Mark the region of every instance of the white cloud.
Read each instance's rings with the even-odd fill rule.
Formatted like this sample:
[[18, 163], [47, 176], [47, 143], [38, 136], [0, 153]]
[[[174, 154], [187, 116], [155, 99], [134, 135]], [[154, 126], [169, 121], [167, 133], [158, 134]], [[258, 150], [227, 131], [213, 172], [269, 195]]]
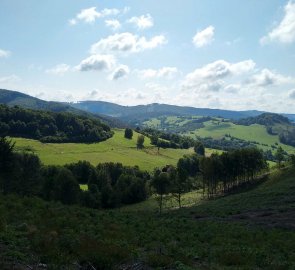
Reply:
[[175, 67], [164, 67], [157, 70], [155, 69], [150, 69], [138, 70], [137, 72], [140, 78], [144, 79], [159, 78], [166, 78], [170, 79], [171, 78], [176, 74], [178, 73], [178, 69]]
[[[77, 14], [75, 18], [69, 20], [69, 24], [71, 25], [75, 25], [80, 21], [82, 21], [86, 23], [93, 23], [97, 20], [96, 19], [105, 17], [110, 16], [114, 16], [119, 14], [120, 12], [120, 10], [116, 9], [104, 9], [100, 11], [98, 11], [97, 12], [96, 7], [90, 7], [92, 8], [83, 9]], [[125, 8], [122, 12], [124, 13], [125, 12]]]
[[5, 77], [0, 77], [0, 83], [8, 83], [20, 81], [21, 79], [17, 76], [13, 74], [14, 75], [10, 75]]
[[95, 54], [97, 55], [92, 55], [89, 57], [81, 61], [81, 63], [77, 66], [75, 68], [80, 71], [97, 71], [110, 70], [115, 66], [116, 62], [116, 60], [114, 56], [112, 55], [101, 55]]
[[247, 60], [235, 63], [230, 63], [224, 60], [219, 60], [212, 63], [210, 63], [202, 67], [195, 70], [187, 75], [184, 82], [183, 86], [186, 88], [193, 88], [201, 84], [206, 83], [211, 83], [215, 81], [219, 80], [231, 75], [240, 75], [254, 70], [255, 64], [254, 60]]
[[155, 36], [150, 39], [146, 39], [146, 37], [141, 37], [128, 32], [123, 33], [111, 35], [98, 41], [98, 42], [92, 45], [90, 51], [92, 54], [104, 52], [120, 52], [133, 53], [155, 48], [166, 43], [167, 41], [165, 36], [161, 35]]
[[121, 24], [118, 20], [114, 19], [109, 19], [111, 20], [105, 20], [105, 24], [108, 28], [109, 27], [114, 31], [115, 31], [121, 28]]
[[249, 79], [249, 83], [254, 85], [257, 86], [264, 87], [268, 86], [277, 85], [283, 84], [290, 83], [294, 82], [294, 79], [290, 77], [282, 75], [276, 72], [272, 71], [268, 69], [263, 69], [258, 73], [254, 75]]
[[70, 66], [66, 64], [60, 64], [50, 69], [47, 69], [45, 72], [49, 74], [58, 75], [63, 75], [70, 70]]
[[121, 78], [126, 77], [130, 72], [129, 67], [125, 65], [119, 65], [121, 66], [117, 67], [111, 75], [110, 78], [112, 80], [117, 80]]
[[196, 47], [198, 48], [203, 47], [210, 44], [214, 39], [214, 32], [215, 28], [212, 26], [210, 26], [201, 31], [197, 32], [193, 38], [193, 42]]
[[6, 58], [10, 56], [11, 54], [11, 52], [9, 51], [4, 50], [0, 49], [0, 58]]
[[283, 43], [287, 44], [292, 43], [295, 41], [295, 2], [293, 1], [289, 1], [284, 8], [285, 13], [283, 18], [281, 22], [274, 28], [265, 36], [260, 39], [260, 43], [263, 45], [267, 44], [271, 42], [276, 42]]
[[150, 14], [145, 14], [147, 15], [142, 15], [138, 17], [135, 17], [135, 16], [129, 19], [128, 22], [134, 24], [139, 30], [143, 30], [149, 28], [151, 28], [154, 24], [153, 19]]
[[295, 89], [291, 90], [290, 90], [288, 94], [289, 98], [294, 99], [295, 99]]

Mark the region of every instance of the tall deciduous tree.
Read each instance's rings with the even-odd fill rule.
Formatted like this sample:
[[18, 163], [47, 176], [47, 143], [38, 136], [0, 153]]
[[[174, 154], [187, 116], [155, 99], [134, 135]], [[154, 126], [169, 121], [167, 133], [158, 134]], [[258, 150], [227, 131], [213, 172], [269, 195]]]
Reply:
[[194, 148], [195, 153], [199, 155], [204, 156], [205, 154], [205, 149], [204, 145], [200, 142], [199, 141], [195, 143]]
[[168, 172], [162, 172], [159, 170], [155, 170], [154, 175], [154, 176], [151, 181], [151, 185], [159, 196], [159, 210], [160, 214], [162, 213], [163, 199], [164, 196], [169, 193], [171, 184], [169, 174]]
[[278, 163], [279, 169], [281, 166], [281, 164], [284, 159], [284, 151], [281, 146], [279, 147], [278, 148], [275, 154], [275, 157]]

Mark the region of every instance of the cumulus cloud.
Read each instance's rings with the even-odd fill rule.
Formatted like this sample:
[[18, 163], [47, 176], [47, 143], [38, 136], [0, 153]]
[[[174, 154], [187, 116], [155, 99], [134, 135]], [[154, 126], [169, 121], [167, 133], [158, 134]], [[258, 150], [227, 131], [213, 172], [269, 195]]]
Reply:
[[178, 73], [178, 69], [175, 67], [163, 67], [159, 69], [146, 69], [137, 71], [138, 74], [140, 78], [144, 79], [161, 78], [166, 78], [170, 79], [171, 78], [176, 74]]
[[130, 72], [129, 67], [125, 65], [119, 65], [121, 66], [117, 67], [111, 75], [110, 78], [112, 80], [117, 80], [121, 78], [126, 77]]
[[111, 20], [105, 20], [105, 24], [108, 28], [109, 27], [114, 31], [115, 31], [121, 28], [121, 24], [118, 20], [114, 19], [109, 19]]
[[[97, 20], [96, 19], [105, 17], [110, 16], [114, 16], [119, 14], [120, 12], [120, 10], [116, 9], [107, 9], [107, 8], [97, 12], [96, 7], [89, 7], [91, 8], [83, 9], [77, 14], [75, 18], [69, 20], [69, 24], [71, 25], [75, 25], [80, 21], [87, 23], [93, 23]], [[122, 11], [125, 12], [125, 9]]]
[[104, 52], [117, 52], [134, 53], [146, 50], [155, 48], [166, 43], [167, 41], [165, 36], [161, 35], [155, 36], [149, 39], [127, 32], [123, 32], [125, 33], [114, 34], [100, 40], [96, 43], [92, 45], [90, 51], [92, 54]]
[[150, 14], [145, 14], [147, 15], [142, 15], [138, 17], [135, 16], [129, 19], [128, 22], [134, 24], [139, 30], [143, 30], [149, 28], [151, 28], [154, 24], [153, 19]]
[[[240, 75], [252, 71], [255, 67], [255, 62], [252, 60], [247, 60], [235, 63], [230, 63], [224, 60], [220, 60], [210, 63], [202, 67], [195, 70], [187, 75], [184, 82], [183, 86], [186, 88], [193, 88], [200, 85], [204, 83], [208, 84], [208, 81], [211, 85], [213, 81], [217, 81], [231, 75]], [[220, 80], [219, 83], [220, 85]]]
[[45, 72], [49, 74], [56, 75], [63, 75], [70, 70], [70, 66], [66, 64], [60, 64], [50, 69], [47, 69]]
[[271, 42], [277, 42], [286, 44], [293, 43], [295, 40], [295, 2], [293, 1], [289, 1], [284, 8], [284, 12], [285, 12], [284, 16], [280, 23], [275, 27], [265, 36], [260, 39], [260, 44], [264, 45]]
[[9, 51], [0, 49], [0, 58], [6, 58], [10, 56], [11, 54], [11, 52]]
[[290, 90], [288, 94], [289, 98], [294, 99], [295, 99], [295, 89], [291, 90]]
[[290, 77], [282, 75], [276, 72], [272, 71], [268, 69], [263, 69], [258, 73], [254, 75], [249, 79], [249, 83], [257, 86], [264, 87], [273, 85], [277, 85], [289, 83], [294, 82], [294, 79]]
[[214, 39], [214, 34], [215, 28], [212, 26], [210, 26], [201, 31], [197, 32], [193, 38], [193, 44], [198, 48], [203, 47], [210, 44]]
[[83, 71], [99, 71], [110, 70], [115, 66], [116, 62], [116, 60], [114, 56], [112, 55], [103, 55], [95, 54], [97, 55], [92, 55], [89, 57], [81, 61], [81, 62], [77, 67], [76, 65], [76, 70]]

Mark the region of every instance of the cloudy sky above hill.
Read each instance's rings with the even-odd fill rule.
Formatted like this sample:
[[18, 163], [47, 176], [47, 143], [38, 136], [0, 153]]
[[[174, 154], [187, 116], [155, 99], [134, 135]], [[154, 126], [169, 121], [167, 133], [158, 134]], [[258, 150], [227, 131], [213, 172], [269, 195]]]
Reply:
[[168, 0], [155, 1], [141, 0], [118, 1], [58, 0], [45, 1], [35, 0], [0, 0], [0, 88], [20, 91], [47, 100], [69, 101], [88, 100], [104, 100], [126, 105], [145, 104], [154, 102], [201, 107], [218, 108], [238, 110], [256, 109], [269, 111], [295, 113], [295, 1], [271, 0], [251, 0], [247, 1], [225, 0]]

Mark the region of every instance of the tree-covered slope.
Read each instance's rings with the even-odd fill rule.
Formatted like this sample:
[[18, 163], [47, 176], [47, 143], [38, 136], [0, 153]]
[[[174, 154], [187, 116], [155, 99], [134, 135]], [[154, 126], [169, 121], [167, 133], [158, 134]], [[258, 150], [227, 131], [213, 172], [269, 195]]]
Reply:
[[61, 102], [46, 101], [20, 92], [3, 89], [0, 89], [0, 104], [4, 104], [11, 107], [16, 105], [21, 107], [30, 109], [57, 112], [67, 112], [88, 117], [92, 117], [97, 118], [104, 122], [113, 127], [124, 127], [127, 125], [120, 120], [107, 115], [95, 114], [90, 113], [86, 110], [80, 110], [74, 107], [67, 103]]
[[28, 109], [24, 109], [16, 106], [10, 107], [0, 104], [0, 135], [30, 138], [37, 139], [43, 142], [97, 142], [105, 140], [111, 137], [112, 133], [110, 127], [96, 119], [69, 113], [58, 113], [46, 111], [40, 111]]

